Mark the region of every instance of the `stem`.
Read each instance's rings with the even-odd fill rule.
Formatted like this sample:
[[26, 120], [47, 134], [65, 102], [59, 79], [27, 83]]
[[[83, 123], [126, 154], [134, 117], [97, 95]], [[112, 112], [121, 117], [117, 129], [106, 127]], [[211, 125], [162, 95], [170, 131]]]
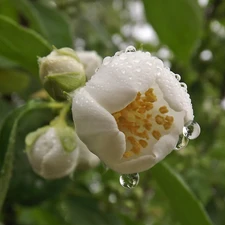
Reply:
[[[52, 120], [50, 124], [50, 125], [54, 126], [55, 125], [66, 125], [66, 119], [68, 111], [70, 110], [71, 104], [67, 103], [66, 105], [64, 102], [63, 107], [60, 111], [59, 115]], [[58, 104], [60, 104], [59, 102]]]

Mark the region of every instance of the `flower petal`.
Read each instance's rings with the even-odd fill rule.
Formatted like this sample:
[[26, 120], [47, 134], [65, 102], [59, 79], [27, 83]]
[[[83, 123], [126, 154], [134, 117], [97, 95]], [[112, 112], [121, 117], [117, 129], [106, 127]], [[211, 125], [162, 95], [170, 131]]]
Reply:
[[73, 114], [73, 118], [76, 128], [77, 133], [79, 137], [86, 145], [90, 151], [99, 156], [100, 159], [107, 163], [116, 160], [120, 159], [123, 154], [125, 150], [125, 141], [124, 134], [118, 130], [117, 125], [113, 116], [94, 100], [90, 95], [84, 88], [80, 88], [75, 94], [73, 100], [72, 108]]

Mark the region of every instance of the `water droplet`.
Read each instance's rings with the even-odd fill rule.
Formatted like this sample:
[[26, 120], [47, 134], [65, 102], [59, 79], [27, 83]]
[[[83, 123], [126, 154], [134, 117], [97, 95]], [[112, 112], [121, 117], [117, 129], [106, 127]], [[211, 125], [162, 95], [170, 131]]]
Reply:
[[125, 74], [125, 70], [120, 71], [124, 74]]
[[182, 134], [178, 136], [180, 137], [179, 138], [177, 144], [175, 148], [175, 150], [180, 150], [184, 148], [188, 145], [189, 139]]
[[180, 83], [181, 87], [182, 87], [187, 90], [187, 85], [183, 82]]
[[141, 61], [139, 59], [135, 59], [134, 61], [135, 63], [139, 63]]
[[136, 52], [136, 48], [133, 46], [128, 46], [125, 51], [126, 53], [129, 52]]
[[201, 129], [198, 123], [194, 121], [189, 121], [185, 126], [183, 129], [183, 135], [189, 139], [191, 139], [191, 140], [196, 138], [200, 135]]
[[136, 72], [141, 72], [141, 68], [139, 66], [136, 70]]
[[103, 61], [103, 65], [105, 65], [109, 64], [110, 60], [111, 62], [111, 57], [108, 56], [104, 58]]
[[152, 63], [148, 62], [145, 63], [150, 67], [152, 67]]
[[170, 71], [170, 67], [166, 66], [164, 67], [165, 69]]
[[179, 74], [175, 74], [175, 78], [179, 81], [181, 80], [181, 76]]
[[119, 51], [117, 52], [116, 52], [114, 56], [118, 56], [124, 51]]
[[139, 182], [139, 174], [137, 173], [133, 173], [135, 174], [124, 174], [120, 176], [120, 182], [121, 186], [125, 187], [123, 188], [127, 188], [129, 189], [133, 188], [137, 186]]

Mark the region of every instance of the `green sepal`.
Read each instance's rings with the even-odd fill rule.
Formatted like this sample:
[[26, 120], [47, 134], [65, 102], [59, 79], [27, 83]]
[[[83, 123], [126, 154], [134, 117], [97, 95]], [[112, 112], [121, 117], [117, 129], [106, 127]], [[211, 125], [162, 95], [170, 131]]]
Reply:
[[62, 74], [55, 74], [46, 76], [44, 82], [44, 87], [52, 98], [58, 101], [62, 101], [67, 100], [67, 95], [64, 93], [66, 92], [68, 93], [73, 91], [82, 86], [84, 86], [86, 79], [85, 74], [78, 73], [80, 74], [72, 73], [66, 73]]
[[56, 126], [55, 128], [58, 136], [65, 151], [67, 152], [71, 152], [75, 150], [77, 146], [76, 140], [75, 137], [75, 131], [72, 127], [66, 126]]

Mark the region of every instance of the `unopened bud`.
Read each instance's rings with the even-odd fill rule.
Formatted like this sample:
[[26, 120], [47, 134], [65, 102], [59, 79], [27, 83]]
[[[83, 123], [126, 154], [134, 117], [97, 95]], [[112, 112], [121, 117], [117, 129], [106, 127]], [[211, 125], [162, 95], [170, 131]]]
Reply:
[[76, 51], [76, 53], [79, 58], [81, 62], [84, 65], [85, 73], [88, 81], [90, 79], [93, 74], [94, 74], [96, 70], [102, 63], [102, 58], [94, 51]]
[[35, 131], [27, 135], [25, 142], [26, 142], [27, 153], [29, 161], [34, 171], [39, 175], [46, 179], [55, 179], [63, 177], [68, 175], [73, 172], [77, 164], [77, 160], [79, 155], [79, 148], [77, 147], [75, 131], [69, 127], [54, 127], [46, 126]]
[[39, 72], [40, 78], [43, 83], [44, 87], [52, 98], [59, 101], [63, 101], [66, 100], [67, 96], [65, 93], [69, 93], [80, 87], [84, 85], [86, 81], [86, 78], [83, 65], [80, 61], [74, 50], [67, 48], [63, 48], [59, 49], [54, 49], [49, 55], [38, 60], [39, 64]]

